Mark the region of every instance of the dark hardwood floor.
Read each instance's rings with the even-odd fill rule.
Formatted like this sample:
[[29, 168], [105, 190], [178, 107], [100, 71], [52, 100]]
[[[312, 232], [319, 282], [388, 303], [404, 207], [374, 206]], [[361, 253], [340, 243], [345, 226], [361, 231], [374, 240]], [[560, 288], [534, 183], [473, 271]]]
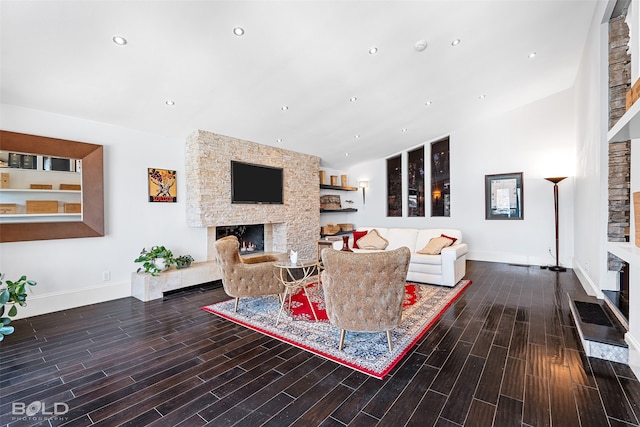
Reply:
[[161, 301], [145, 303], [128, 298], [12, 322], [17, 331], [0, 344], [0, 421], [11, 426], [43, 425], [218, 426], [404, 426], [637, 426], [640, 415], [640, 385], [628, 366], [585, 357], [569, 313], [567, 295], [585, 295], [573, 272], [555, 273], [540, 268], [483, 262], [468, 262], [468, 277], [474, 282], [382, 382], [202, 311], [199, 307], [227, 298], [221, 288], [198, 288], [174, 294]]

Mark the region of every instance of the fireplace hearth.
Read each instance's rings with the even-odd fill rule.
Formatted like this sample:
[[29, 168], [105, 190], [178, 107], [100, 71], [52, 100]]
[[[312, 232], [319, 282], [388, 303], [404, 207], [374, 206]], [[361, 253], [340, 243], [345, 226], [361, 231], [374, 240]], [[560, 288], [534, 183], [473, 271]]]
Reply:
[[253, 224], [251, 225], [244, 225], [222, 226], [216, 227], [216, 240], [227, 236], [234, 235], [238, 238], [240, 245], [240, 255], [253, 254], [263, 252], [265, 251], [265, 241], [264, 224]]

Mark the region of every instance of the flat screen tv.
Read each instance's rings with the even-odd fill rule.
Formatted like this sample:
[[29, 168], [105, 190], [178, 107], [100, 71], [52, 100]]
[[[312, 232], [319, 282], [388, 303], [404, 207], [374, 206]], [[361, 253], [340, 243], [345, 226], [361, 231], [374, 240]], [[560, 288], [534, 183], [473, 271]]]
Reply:
[[235, 161], [231, 161], [231, 197], [232, 203], [257, 204], [283, 204], [283, 169], [279, 168], [246, 163]]

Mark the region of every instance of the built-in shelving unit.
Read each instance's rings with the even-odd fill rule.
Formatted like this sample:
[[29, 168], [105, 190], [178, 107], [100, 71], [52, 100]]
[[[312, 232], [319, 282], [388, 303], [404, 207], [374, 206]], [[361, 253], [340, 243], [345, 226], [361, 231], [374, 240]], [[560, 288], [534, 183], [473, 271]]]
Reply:
[[640, 102], [635, 102], [608, 132], [607, 137], [609, 143], [616, 142], [626, 141], [637, 138], [640, 138]]
[[[640, 101], [634, 103], [618, 121], [607, 133], [607, 139], [609, 143], [620, 142], [640, 138]], [[607, 250], [611, 253], [630, 264], [640, 264], [640, 249], [632, 242], [607, 242]]]
[[[324, 190], [345, 191], [357, 191], [358, 189], [357, 187], [343, 186], [337, 186], [325, 184], [320, 184], [320, 189]], [[325, 209], [321, 208], [319, 213], [350, 213], [357, 212], [356, 208], [330, 209]], [[346, 235], [351, 233], [351, 231], [341, 231], [334, 234], [321, 234], [321, 237], [333, 236]]]

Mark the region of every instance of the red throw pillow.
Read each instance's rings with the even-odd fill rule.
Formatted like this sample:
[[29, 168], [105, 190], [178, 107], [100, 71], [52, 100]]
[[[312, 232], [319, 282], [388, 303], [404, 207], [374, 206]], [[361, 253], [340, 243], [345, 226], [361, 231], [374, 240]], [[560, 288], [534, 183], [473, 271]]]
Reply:
[[456, 240], [457, 240], [459, 239], [450, 236], [444, 235], [446, 234], [441, 234], [441, 237], [444, 237], [452, 240], [452, 245], [455, 244]]
[[357, 245], [357, 241], [362, 237], [369, 233], [367, 232], [369, 231], [353, 231], [353, 248], [358, 249], [359, 249], [359, 246]]

